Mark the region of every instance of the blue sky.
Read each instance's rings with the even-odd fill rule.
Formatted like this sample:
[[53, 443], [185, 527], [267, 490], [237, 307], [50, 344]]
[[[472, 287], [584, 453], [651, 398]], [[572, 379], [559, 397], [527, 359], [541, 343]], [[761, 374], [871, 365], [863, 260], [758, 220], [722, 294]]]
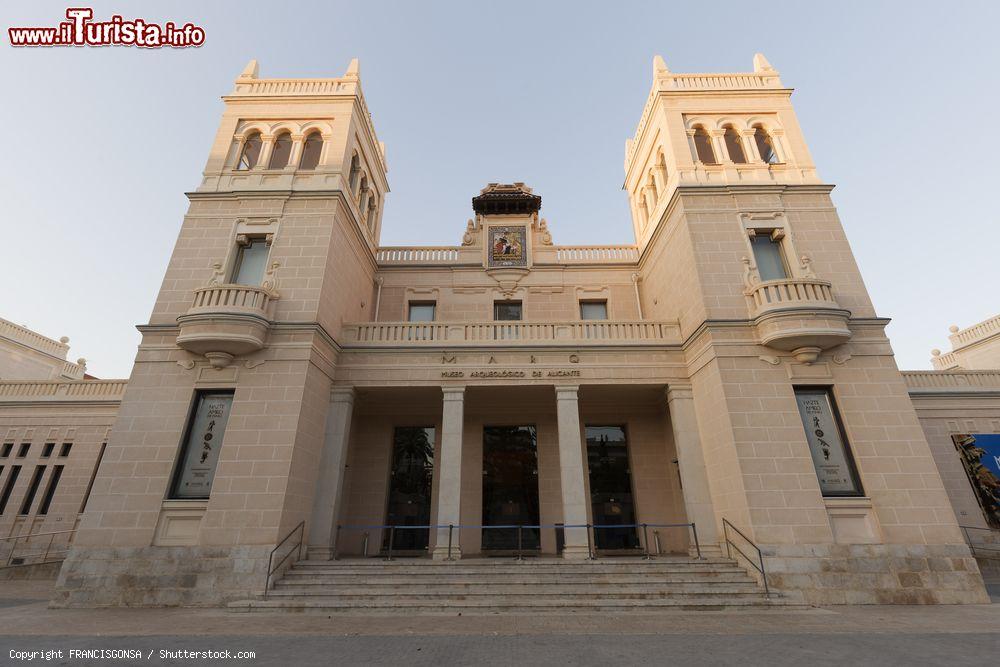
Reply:
[[[246, 2], [96, 3], [97, 19], [117, 13], [156, 21], [195, 22], [207, 30], [205, 46], [186, 50], [111, 48], [12, 49], [3, 38], [0, 57], [6, 95], [0, 113], [5, 139], [0, 168], [3, 285], [0, 289], [0, 315], [54, 337], [71, 336], [71, 358], [86, 356], [92, 373], [102, 377], [128, 376], [139, 338], [133, 326], [147, 320], [187, 204], [183, 193], [196, 188], [222, 109], [220, 98], [249, 59], [258, 58], [263, 77], [336, 77], [359, 56], [363, 85], [379, 136], [387, 145], [390, 185], [382, 243], [457, 244], [470, 213], [470, 198], [489, 181], [525, 180], [540, 195], [556, 244], [632, 242], [622, 169], [624, 139], [632, 135], [650, 86], [652, 56], [659, 52], [675, 72], [750, 71], [753, 53], [763, 52], [795, 93], [793, 101], [821, 177], [837, 186], [832, 194], [879, 314], [894, 319], [889, 330], [901, 368], [927, 368], [931, 347], [946, 348], [948, 324], [969, 325], [1000, 312], [1000, 223], [992, 195], [997, 186], [1000, 131], [997, 127], [1000, 3], [794, 3], [366, 2]], [[1, 27], [57, 24], [67, 5], [24, 1], [0, 7]]]

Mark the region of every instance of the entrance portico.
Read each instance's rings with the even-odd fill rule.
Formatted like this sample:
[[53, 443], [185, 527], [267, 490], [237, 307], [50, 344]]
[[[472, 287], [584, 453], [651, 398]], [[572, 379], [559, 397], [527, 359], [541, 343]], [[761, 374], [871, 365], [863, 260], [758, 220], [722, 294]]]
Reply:
[[[343, 478], [339, 493], [318, 491], [314, 517], [331, 517], [332, 534], [310, 529], [310, 554], [326, 558], [335, 539], [340, 556], [374, 555], [387, 550], [391, 525], [396, 536], [421, 531], [426, 541], [395, 537], [394, 552], [410, 556], [429, 555], [435, 558], [485, 556], [521, 551], [583, 560], [595, 549], [627, 554], [642, 550], [683, 553], [692, 547], [689, 529], [658, 527], [692, 521], [685, 507], [696, 507], [706, 523], [697, 527], [703, 547], [715, 539], [710, 500], [685, 495], [708, 489], [696, 430], [682, 418], [673, 420], [667, 407], [667, 388], [662, 385], [531, 385], [338, 388], [334, 396], [346, 426], [328, 425], [327, 454], [335, 459], [339, 434], [348, 436], [339, 465]], [[320, 484], [336, 483], [336, 466], [324, 460]], [[427, 446], [412, 446], [414, 430]], [[587, 528], [587, 524], [627, 526], [622, 528]], [[676, 391], [672, 393], [672, 408], [683, 396]], [[647, 532], [635, 528], [634, 524], [651, 524]], [[344, 396], [352, 396], [349, 412]]]

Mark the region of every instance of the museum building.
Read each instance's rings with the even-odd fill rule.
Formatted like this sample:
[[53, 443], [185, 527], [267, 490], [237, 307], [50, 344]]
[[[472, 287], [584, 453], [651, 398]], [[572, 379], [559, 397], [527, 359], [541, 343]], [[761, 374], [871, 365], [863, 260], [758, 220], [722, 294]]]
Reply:
[[[819, 177], [779, 73], [758, 53], [751, 73], [677, 74], [655, 58], [651, 91], [625, 152], [624, 171], [634, 242], [611, 246], [559, 245], [565, 222], [542, 218], [542, 197], [524, 183], [490, 183], [472, 197], [469, 221], [456, 225], [454, 247], [393, 247], [380, 245], [388, 166], [361, 89], [357, 60], [340, 79], [264, 79], [253, 61], [236, 79], [198, 187], [187, 195], [191, 201], [128, 380], [96, 380], [66, 358], [67, 344], [0, 320], [0, 529], [8, 565], [46, 547], [64, 557], [53, 605], [214, 605], [249, 599], [312, 563], [402, 562], [445, 570], [517, 559], [521, 567], [589, 568], [598, 563], [733, 563], [775, 597], [812, 604], [988, 602], [968, 525], [988, 544], [999, 526], [988, 480], [969, 437], [984, 447], [1000, 429], [1000, 372], [935, 359], [935, 371], [900, 372], [833, 205], [830, 186]], [[961, 339], [985, 350], [1000, 337], [1000, 317]]]

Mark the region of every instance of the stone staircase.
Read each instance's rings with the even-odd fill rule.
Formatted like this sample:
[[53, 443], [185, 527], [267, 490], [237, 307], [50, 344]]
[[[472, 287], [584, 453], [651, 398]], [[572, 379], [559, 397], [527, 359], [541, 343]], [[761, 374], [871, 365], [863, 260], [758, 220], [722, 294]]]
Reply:
[[651, 560], [617, 558], [594, 561], [568, 561], [552, 558], [530, 558], [520, 562], [509, 559], [468, 559], [452, 562], [411, 559], [384, 560], [378, 559], [328, 561], [322, 560], [301, 560], [288, 570], [266, 597], [230, 603], [230, 611], [249, 612], [272, 611], [317, 613], [392, 614], [600, 613], [666, 610], [731, 610], [787, 607], [793, 603], [777, 594], [766, 596], [754, 578], [732, 560], [661, 557]]

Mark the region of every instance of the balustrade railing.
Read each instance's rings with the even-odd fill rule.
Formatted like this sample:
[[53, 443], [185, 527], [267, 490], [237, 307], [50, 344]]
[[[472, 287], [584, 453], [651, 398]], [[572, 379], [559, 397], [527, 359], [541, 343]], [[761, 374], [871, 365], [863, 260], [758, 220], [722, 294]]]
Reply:
[[559, 246], [555, 248], [557, 262], [564, 263], [636, 263], [639, 257], [638, 247], [629, 245], [605, 245], [601, 246]]
[[0, 398], [9, 399], [64, 398], [71, 399], [101, 398], [112, 399], [120, 399], [126, 388], [127, 380], [78, 380], [76, 381], [22, 381], [0, 382]]
[[960, 390], [974, 388], [1000, 390], [1000, 370], [992, 371], [976, 371], [940, 370], [938, 371], [903, 371], [902, 374], [909, 389], [913, 390], [928, 389], [932, 390], [941, 389], [946, 389]]
[[266, 315], [270, 304], [273, 300], [273, 295], [265, 288], [243, 285], [225, 284], [202, 288], [195, 291], [191, 308], [189, 314], [212, 312], [248, 313]]
[[523, 322], [499, 321], [477, 322], [378, 322], [352, 323], [344, 326], [344, 344], [365, 346], [376, 345], [488, 344], [536, 344], [540, 343], [611, 344], [670, 344], [680, 342], [679, 326], [676, 322], [658, 321], [606, 321], [589, 320], [570, 322]]
[[746, 292], [752, 303], [751, 311], [753, 316], [772, 310], [797, 307], [806, 308], [814, 307], [821, 308], [838, 308], [829, 282], [815, 279], [784, 279], [757, 283], [748, 288]]
[[395, 264], [403, 264], [448, 263], [458, 261], [460, 248], [451, 246], [431, 247], [398, 247], [386, 246], [379, 248], [376, 256], [378, 263]]
[[953, 347], [956, 349], [971, 344], [1000, 333], [1000, 314], [989, 319], [956, 332], [949, 337]]

